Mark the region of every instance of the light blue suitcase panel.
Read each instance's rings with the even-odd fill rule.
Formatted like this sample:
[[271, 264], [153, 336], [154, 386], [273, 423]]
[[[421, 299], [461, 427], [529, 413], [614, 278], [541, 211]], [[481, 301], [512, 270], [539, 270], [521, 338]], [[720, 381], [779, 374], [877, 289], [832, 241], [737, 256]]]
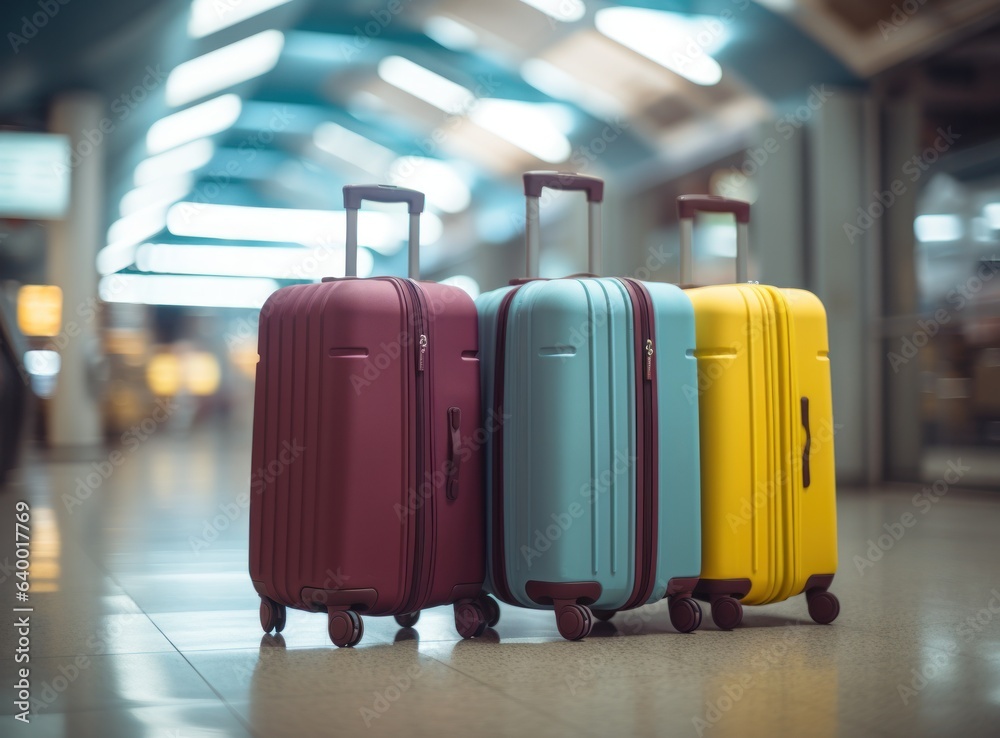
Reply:
[[[500, 305], [506, 295], [514, 288], [504, 287], [481, 295], [475, 300], [479, 318], [479, 353], [481, 373], [481, 393], [486, 434], [485, 463], [487, 517], [489, 521], [492, 516], [493, 504], [493, 436], [507, 421], [502, 417], [496, 417], [494, 405], [496, 346]], [[492, 566], [494, 526], [488, 523], [486, 540], [488, 557], [487, 574], [484, 588], [490, 592], [497, 592], [492, 582]]]
[[613, 610], [624, 605], [633, 590], [635, 571], [635, 398], [632, 306], [621, 283], [613, 279], [567, 279], [524, 284], [512, 300], [507, 321], [505, 396], [510, 417], [504, 425], [504, 496], [506, 573], [511, 592], [524, 607], [540, 607], [526, 594], [527, 581], [556, 582], [597, 581], [603, 592], [593, 608]]
[[697, 364], [694, 352], [696, 343], [693, 305], [687, 295], [677, 286], [658, 283], [643, 283], [654, 301], [659, 437], [659, 528], [656, 570], [656, 588], [647, 603], [656, 602], [664, 597], [670, 579], [698, 577], [701, 566], [701, 506]]

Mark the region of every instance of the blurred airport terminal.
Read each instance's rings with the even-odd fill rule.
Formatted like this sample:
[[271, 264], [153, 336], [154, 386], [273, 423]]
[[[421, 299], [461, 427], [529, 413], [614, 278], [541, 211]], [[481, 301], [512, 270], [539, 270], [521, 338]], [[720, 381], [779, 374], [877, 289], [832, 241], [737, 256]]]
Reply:
[[[34, 689], [41, 702], [30, 725], [14, 723], [15, 635], [3, 634], [3, 735], [421, 735], [997, 735], [1000, 707], [1000, 573], [1000, 277], [1000, 1], [971, 0], [7, 0], [0, 11], [0, 478], [0, 601], [14, 603], [15, 503], [31, 505]], [[425, 191], [420, 274], [479, 295], [525, 275], [523, 171], [572, 170], [606, 179], [603, 274], [674, 283], [679, 281], [677, 195], [709, 192], [751, 202], [751, 280], [816, 292], [828, 312], [839, 496], [841, 617], [834, 626], [801, 626], [803, 605], [776, 605], [748, 614], [741, 632], [678, 637], [657, 614], [601, 624], [636, 637], [563, 643], [546, 613], [508, 608], [490, 644], [458, 641], [447, 609], [426, 615], [418, 637], [371, 617], [364, 646], [334, 650], [321, 618], [293, 612], [281, 647], [259, 635], [256, 596], [246, 574], [248, 491], [259, 309], [275, 289], [345, 274], [344, 184], [381, 182]], [[550, 278], [586, 271], [586, 202], [571, 192], [543, 198], [541, 274]], [[407, 226], [401, 207], [374, 203], [360, 214], [359, 276], [405, 274]], [[695, 240], [695, 283], [731, 282], [736, 247], [731, 217], [700, 215]]]

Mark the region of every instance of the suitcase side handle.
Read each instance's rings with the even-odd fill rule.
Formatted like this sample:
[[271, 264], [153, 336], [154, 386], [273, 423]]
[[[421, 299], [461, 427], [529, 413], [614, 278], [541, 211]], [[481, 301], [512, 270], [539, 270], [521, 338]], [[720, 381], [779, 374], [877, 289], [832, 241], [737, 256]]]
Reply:
[[692, 249], [694, 216], [697, 211], [707, 212], [730, 213], [735, 216], [737, 229], [736, 282], [748, 282], [750, 204], [744, 201], [709, 195], [682, 195], [677, 198], [677, 207], [680, 226], [680, 284], [693, 284], [693, 262]]
[[407, 203], [409, 215], [408, 276], [413, 280], [419, 279], [419, 218], [424, 209], [425, 203], [425, 194], [411, 189], [381, 184], [371, 185], [347, 185], [343, 186], [344, 205], [347, 215], [346, 264], [345, 275], [349, 277], [357, 277], [357, 257], [358, 213], [363, 200], [389, 203]]
[[588, 204], [588, 272], [592, 274], [600, 274], [602, 267], [601, 253], [602, 243], [601, 205], [603, 201], [604, 181], [597, 177], [570, 172], [546, 171], [528, 171], [523, 176], [524, 190], [526, 198], [526, 217], [525, 228], [526, 250], [526, 277], [531, 278], [539, 277], [540, 227], [540, 199], [543, 188], [582, 191], [586, 193]]

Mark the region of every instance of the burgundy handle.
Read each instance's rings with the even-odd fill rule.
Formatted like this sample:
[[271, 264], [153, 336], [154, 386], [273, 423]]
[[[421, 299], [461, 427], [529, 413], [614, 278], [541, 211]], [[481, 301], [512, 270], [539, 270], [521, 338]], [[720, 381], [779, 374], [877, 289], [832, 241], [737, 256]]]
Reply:
[[448, 423], [450, 436], [447, 467], [446, 496], [449, 500], [457, 499], [459, 488], [459, 475], [461, 468], [461, 457], [459, 453], [461, 442], [460, 428], [461, 424], [461, 410], [457, 407], [450, 407], [448, 411]]
[[570, 172], [548, 171], [530, 171], [523, 174], [524, 189], [525, 195], [529, 197], [540, 197], [543, 188], [547, 187], [560, 190], [576, 190], [586, 192], [588, 202], [599, 203], [603, 201], [604, 184], [603, 180], [597, 177]]
[[678, 216], [682, 219], [689, 219], [694, 217], [695, 213], [699, 211], [704, 212], [733, 213], [738, 223], [749, 224], [750, 214], [750, 206], [748, 202], [711, 195], [682, 195], [677, 198]]

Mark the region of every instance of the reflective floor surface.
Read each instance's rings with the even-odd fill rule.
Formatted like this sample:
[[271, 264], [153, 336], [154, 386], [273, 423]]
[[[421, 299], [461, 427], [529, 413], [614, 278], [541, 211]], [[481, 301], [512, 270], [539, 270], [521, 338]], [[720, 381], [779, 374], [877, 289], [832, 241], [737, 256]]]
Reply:
[[262, 637], [246, 564], [247, 512], [237, 496], [248, 488], [249, 438], [232, 432], [172, 437], [165, 429], [116, 459], [82, 463], [34, 463], [0, 498], [0, 603], [16, 621], [15, 504], [24, 499], [31, 509], [30, 671], [32, 714], [29, 726], [15, 721], [17, 628], [0, 627], [1, 736], [170, 736], [174, 737], [246, 735], [551, 736], [675, 735], [680, 736], [1000, 736], [1000, 494], [949, 491], [915, 499], [920, 488], [843, 490], [840, 497], [840, 570], [833, 587], [843, 604], [840, 619], [829, 627], [811, 623], [802, 597], [774, 606], [748, 608], [740, 630], [721, 633], [706, 616], [701, 631], [685, 636], [672, 631], [665, 607], [652, 606], [618, 616], [580, 643], [560, 639], [551, 613], [504, 608], [498, 626], [473, 642], [458, 639], [448, 607], [425, 612], [414, 630], [400, 629], [390, 618], [365, 618], [365, 638], [356, 649], [335, 649], [328, 641], [325, 616], [291, 611], [282, 637]]

